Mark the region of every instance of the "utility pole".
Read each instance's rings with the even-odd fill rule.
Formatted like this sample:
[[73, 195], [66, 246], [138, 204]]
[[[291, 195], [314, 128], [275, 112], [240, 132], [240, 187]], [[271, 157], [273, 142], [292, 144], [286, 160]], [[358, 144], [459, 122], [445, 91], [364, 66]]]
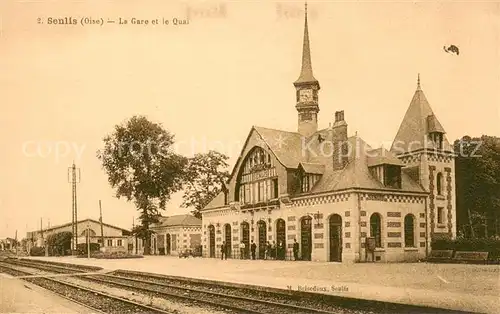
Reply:
[[91, 223], [87, 222], [87, 251], [88, 258], [90, 259], [90, 224]]
[[40, 233], [41, 241], [41, 245], [42, 247], [44, 242], [43, 239], [43, 229], [42, 218], [40, 218]]
[[[76, 187], [77, 183], [80, 183], [80, 169], [75, 166], [74, 161], [71, 167], [68, 168], [68, 182], [72, 184], [72, 232], [73, 234], [72, 249], [74, 253], [77, 249], [78, 241], [78, 230], [77, 226], [78, 222], [77, 207], [77, 194]], [[76, 175], [78, 171], [78, 176]], [[71, 178], [69, 177], [71, 173]]]
[[100, 216], [100, 221], [101, 233], [101, 237], [102, 247], [104, 247], [104, 241], [103, 226], [102, 209], [101, 204], [101, 200], [99, 200]]
[[18, 239], [17, 234], [17, 230], [16, 228], [15, 237], [15, 244], [14, 242], [15, 246], [16, 256], [18, 256]]

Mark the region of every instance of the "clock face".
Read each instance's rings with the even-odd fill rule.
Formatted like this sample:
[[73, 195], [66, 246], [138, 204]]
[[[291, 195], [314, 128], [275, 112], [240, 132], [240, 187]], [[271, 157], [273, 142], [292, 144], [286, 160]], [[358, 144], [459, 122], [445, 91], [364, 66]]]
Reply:
[[313, 97], [313, 91], [310, 89], [302, 89], [304, 90], [300, 90], [300, 101], [312, 101]]

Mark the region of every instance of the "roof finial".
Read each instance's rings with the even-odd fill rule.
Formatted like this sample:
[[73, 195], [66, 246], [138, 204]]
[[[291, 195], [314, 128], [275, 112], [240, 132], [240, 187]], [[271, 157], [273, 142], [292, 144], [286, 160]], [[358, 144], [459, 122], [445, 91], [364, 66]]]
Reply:
[[307, 20], [307, 1], [305, 1], [305, 14]]
[[418, 73], [417, 84], [417, 89], [420, 90], [421, 89], [420, 82], [420, 73]]

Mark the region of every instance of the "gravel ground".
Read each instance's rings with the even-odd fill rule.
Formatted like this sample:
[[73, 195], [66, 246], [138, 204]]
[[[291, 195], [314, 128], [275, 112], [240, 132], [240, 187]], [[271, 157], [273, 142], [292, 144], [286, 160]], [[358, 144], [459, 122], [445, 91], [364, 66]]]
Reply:
[[368, 284], [392, 287], [438, 290], [445, 290], [451, 292], [465, 293], [473, 295], [486, 295], [497, 296], [500, 289], [500, 265], [472, 265], [416, 263], [401, 263], [399, 264], [355, 264], [349, 265], [341, 264], [319, 265], [312, 267], [308, 265], [298, 265], [294, 268], [279, 268], [263, 270], [255, 270], [245, 271], [246, 275], [254, 274], [259, 276], [266, 275], [271, 277], [294, 278], [303, 278], [305, 282], [309, 280], [329, 280], [333, 282]]
[[[56, 278], [59, 280], [99, 291], [105, 291], [109, 294], [150, 306], [160, 308], [172, 313], [187, 314], [224, 314], [232, 313], [229, 311], [218, 311], [214, 309], [207, 309], [203, 307], [188, 304], [180, 302], [175, 302], [159, 297], [153, 296], [109, 286], [91, 282], [82, 278], [79, 276], [65, 276]], [[30, 273], [34, 275], [54, 275], [51, 272], [40, 270], [26, 266], [17, 266], [16, 264], [15, 268], [20, 271]], [[50, 285], [46, 286], [49, 288], [54, 285]]]
[[[160, 311], [155, 311], [151, 309], [145, 309], [144, 307], [124, 302], [121, 302], [113, 298], [110, 298], [97, 293], [93, 293], [79, 288], [66, 285], [44, 278], [25, 278], [24, 280], [42, 287], [51, 291], [54, 291], [81, 304], [84, 304], [90, 308], [99, 310], [110, 314], [133, 313], [142, 313], [146, 314], [163, 313]], [[0, 271], [14, 276], [27, 275], [19, 269], [9, 269], [0, 266]]]
[[[84, 271], [92, 272], [102, 270], [102, 267], [73, 264], [67, 263], [49, 261], [35, 260], [31, 259], [27, 259], [21, 258], [23, 259], [19, 259], [20, 262], [24, 262], [31, 263], [36, 262], [34, 263], [45, 264], [51, 266], [60, 266], [69, 268], [78, 269]], [[18, 261], [15, 258], [13, 261], [14, 262]]]
[[281, 293], [273, 293], [268, 290], [262, 291], [237, 287], [225, 287], [220, 284], [212, 284], [202, 280], [197, 282], [152, 274], [120, 271], [117, 271], [112, 274], [142, 280], [146, 280], [166, 284], [179, 285], [193, 289], [204, 290], [220, 293], [226, 295], [235, 295], [265, 300], [273, 302], [284, 303], [337, 313], [397, 313], [410, 311], [420, 313], [451, 313], [447, 310], [416, 308], [411, 306], [397, 305], [371, 301], [354, 300], [346, 298], [340, 298], [324, 295], [314, 295], [298, 293], [289, 294], [285, 292]]
[[[223, 293], [222, 290], [215, 287], [194, 290], [186, 290], [186, 283], [176, 283], [175, 286], [169, 286], [161, 285], [157, 282], [149, 282], [149, 283], [134, 281], [131, 282], [130, 279], [105, 276], [97, 276], [104, 280], [114, 282], [119, 285], [122, 284], [129, 285], [133, 289], [138, 289], [143, 288], [161, 293], [167, 293], [191, 298], [196, 302], [202, 303], [203, 301], [227, 305], [231, 307], [236, 305], [237, 307], [245, 309], [251, 309], [260, 313], [279, 314], [299, 313], [297, 314], [308, 313], [317, 313], [318, 307], [297, 309], [293, 307], [288, 307], [288, 305], [294, 305], [286, 298], [272, 298], [276, 304], [265, 302], [258, 302], [261, 300], [269, 301], [269, 298], [257, 298], [253, 295], [248, 294], [241, 297], [234, 297], [235, 293]], [[328, 313], [354, 313], [337, 307], [334, 312]], [[145, 278], [138, 278], [139, 281]], [[244, 310], [243, 313], [248, 311]]]
[[[298, 310], [276, 305], [266, 304], [258, 304], [253, 301], [239, 300], [228, 300], [227, 295], [240, 296], [246, 298], [250, 297], [259, 300], [264, 300], [284, 304], [288, 304], [338, 313], [376, 313], [370, 311], [362, 310], [346, 309], [321, 300], [320, 298], [310, 299], [291, 297], [287, 294], [272, 294], [268, 292], [258, 291], [246, 289], [224, 288], [219, 285], [209, 285], [197, 284], [179, 280], [174, 283], [184, 288], [195, 289], [208, 292], [222, 294], [219, 296], [215, 295], [207, 296], [206, 293], [194, 291], [187, 292], [183, 289], [168, 287], [159, 287], [154, 284], [149, 284], [133, 283], [134, 288], [140, 285], [149, 289], [181, 295], [187, 295], [192, 298], [199, 300], [206, 299], [213, 302], [222, 302], [228, 304], [236, 304], [241, 307], [246, 304], [247, 308], [253, 308], [265, 313], [304, 313], [309, 312], [306, 310]], [[203, 308], [199, 307], [186, 307], [185, 302], [181, 306], [179, 303], [168, 301], [163, 298], [150, 296], [137, 292], [126, 291], [125, 289], [117, 287], [105, 287], [100, 284], [90, 282], [78, 276], [72, 277], [63, 277], [65, 281], [91, 288], [99, 290], [105, 290], [114, 295], [127, 298], [138, 302], [166, 309], [178, 311], [184, 313], [213, 313], [213, 310], [207, 311]], [[119, 283], [131, 284], [129, 280], [123, 279], [111, 278], [104, 276], [97, 276], [106, 279], [115, 281]], [[172, 280], [167, 280], [162, 278], [155, 281], [164, 283], [173, 284]], [[129, 275], [131, 277], [140, 280], [144, 280], [143, 276], [137, 275], [133, 276]], [[30, 271], [30, 268], [22, 267], [23, 270]], [[36, 271], [41, 274], [47, 273], [42, 271]], [[49, 266], [46, 262], [42, 266]]]
[[228, 311], [218, 311], [214, 309], [209, 310], [200, 306], [188, 305], [185, 303], [176, 302], [163, 298], [138, 292], [134, 292], [111, 286], [100, 284], [76, 277], [67, 277], [63, 280], [79, 285], [97, 290], [104, 290], [108, 293], [143, 304], [167, 310], [173, 313], [194, 314], [200, 313], [201, 314], [217, 314], [228, 313]]

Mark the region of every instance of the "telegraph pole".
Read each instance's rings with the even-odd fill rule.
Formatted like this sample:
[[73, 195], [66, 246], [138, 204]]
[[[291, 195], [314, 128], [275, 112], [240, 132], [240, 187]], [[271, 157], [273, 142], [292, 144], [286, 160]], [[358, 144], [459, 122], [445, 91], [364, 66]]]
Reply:
[[87, 233], [86, 231], [87, 237], [87, 255], [90, 260], [91, 253], [90, 252], [91, 247], [90, 244], [90, 224], [91, 223], [87, 222]]
[[40, 230], [41, 242], [42, 247], [44, 242], [43, 239], [43, 229], [42, 218], [40, 218]]
[[101, 200], [99, 200], [100, 216], [100, 221], [101, 233], [101, 237], [102, 247], [104, 247], [104, 241], [103, 226], [102, 209], [101, 204]]
[[18, 256], [18, 241], [17, 230], [16, 228], [15, 235], [15, 244], [14, 242], [15, 246], [16, 256]]
[[[78, 230], [77, 226], [78, 222], [77, 207], [77, 198], [76, 187], [77, 183], [80, 183], [80, 169], [75, 166], [74, 161], [72, 167], [68, 167], [68, 182], [72, 184], [72, 231], [73, 235], [72, 248], [73, 252], [77, 250], [78, 240]], [[70, 176], [71, 173], [71, 178]]]

